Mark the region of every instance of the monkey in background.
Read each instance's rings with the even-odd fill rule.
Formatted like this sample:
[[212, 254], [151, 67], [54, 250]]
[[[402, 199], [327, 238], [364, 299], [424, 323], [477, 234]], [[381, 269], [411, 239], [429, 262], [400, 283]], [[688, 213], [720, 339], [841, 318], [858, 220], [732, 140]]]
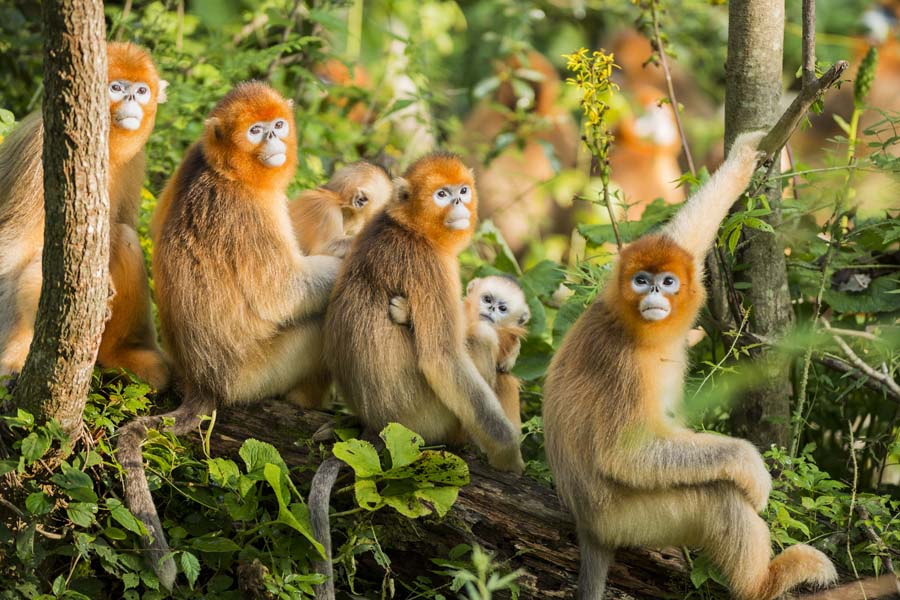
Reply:
[[722, 219], [749, 182], [758, 160], [761, 132], [739, 135], [726, 162], [686, 203], [660, 233], [647, 234], [622, 250], [602, 295], [571, 328], [550, 365], [544, 390], [543, 413], [547, 454], [560, 497], [575, 517], [581, 553], [579, 596], [582, 600], [600, 600], [603, 596], [607, 572], [617, 546], [700, 546], [728, 579], [732, 594], [740, 600], [769, 600], [803, 582], [824, 585], [836, 579], [835, 568], [824, 554], [805, 544], [796, 544], [772, 559], [769, 529], [757, 513], [766, 505], [772, 480], [757, 449], [745, 440], [688, 430], [676, 418], [687, 364], [686, 336], [704, 302], [703, 265]]
[[293, 232], [285, 193], [296, 166], [297, 155], [292, 104], [266, 84], [248, 81], [233, 88], [214, 108], [206, 122], [202, 138], [192, 146], [162, 194], [153, 222], [154, 242], [153, 267], [163, 336], [177, 369], [183, 402], [176, 410], [162, 415], [141, 417], [124, 426], [118, 435], [118, 458], [125, 471], [126, 504], [148, 529], [147, 556], [164, 588], [171, 589], [177, 572], [173, 559], [160, 560], [170, 551], [145, 478], [140, 447], [149, 428], [159, 428], [165, 418], [175, 419], [170, 431], [178, 436], [192, 430], [216, 408], [290, 393], [321, 373], [322, 319], [341, 260], [328, 256], [303, 256]]
[[[521, 58], [514, 56], [507, 59], [497, 70], [511, 74], [520, 69], [528, 69], [540, 73], [541, 81], [528, 81], [534, 93], [533, 105], [526, 110], [538, 121], [520, 149], [514, 143], [484, 165], [473, 157], [483, 157], [500, 133], [515, 126], [517, 104], [520, 100], [511, 84], [506, 81], [500, 85], [492, 98], [480, 102], [465, 119], [458, 142], [476, 165], [476, 174], [482, 198], [479, 216], [493, 221], [501, 231], [510, 248], [519, 256], [523, 253], [529, 240], [536, 236], [538, 224], [543, 229], [569, 236], [574, 225], [570, 208], [562, 208], [540, 188], [541, 184], [553, 178], [560, 169], [570, 169], [576, 166], [578, 145], [580, 141], [578, 129], [568, 109], [560, 103], [560, 78], [553, 64], [537, 51], [529, 51]], [[552, 150], [558, 165], [548, 156], [548, 148]]]
[[345, 255], [353, 238], [371, 218], [387, 204], [393, 193], [392, 183], [389, 173], [378, 165], [365, 161], [359, 161], [338, 169], [324, 186], [303, 192], [299, 197], [289, 204], [291, 219], [302, 251], [307, 255], [326, 254], [341, 257]]
[[[462, 306], [458, 254], [470, 243], [477, 220], [478, 200], [472, 173], [456, 155], [434, 152], [414, 162], [394, 184], [395, 198], [362, 229], [344, 260], [325, 317], [325, 360], [341, 395], [369, 433], [378, 432], [390, 422], [398, 422], [420, 434], [430, 444], [456, 442], [461, 430], [482, 449], [493, 467], [516, 472], [523, 471], [518, 432], [503, 412], [495, 394], [476, 367], [466, 349], [465, 319]], [[333, 456], [322, 463], [312, 481], [309, 499], [311, 524], [315, 538], [325, 547], [325, 559], [315, 567], [326, 576], [326, 582], [317, 587], [317, 598], [335, 598], [329, 520], [329, 496], [342, 463]], [[389, 313], [390, 299], [399, 295], [407, 300], [412, 330], [393, 325]]]
[[[148, 52], [134, 44], [109, 42], [107, 48], [110, 113], [109, 144], [109, 200], [110, 238], [109, 269], [111, 293], [109, 304], [110, 317], [105, 325], [98, 354], [98, 362], [102, 367], [127, 369], [157, 389], [165, 388], [169, 380], [169, 369], [166, 358], [159, 348], [151, 314], [150, 295], [143, 255], [136, 230], [145, 165], [144, 146], [153, 130], [158, 103], [165, 103], [167, 82], [161, 79]], [[41, 116], [39, 110], [24, 119], [0, 147], [0, 376], [20, 372], [26, 359], [33, 336], [42, 280], [42, 262], [44, 215], [42, 153], [44, 130]]]
[[[511, 373], [520, 352], [522, 338], [526, 333], [525, 326], [530, 318], [530, 314], [524, 293], [514, 278], [507, 276], [489, 276], [470, 280], [463, 303], [466, 322], [466, 347], [477, 369], [494, 391], [506, 416], [517, 430], [521, 430], [521, 422], [518, 379]], [[411, 326], [408, 303], [403, 296], [396, 296], [390, 300], [389, 312], [394, 324]], [[461, 436], [460, 442], [466, 442], [465, 436]]]

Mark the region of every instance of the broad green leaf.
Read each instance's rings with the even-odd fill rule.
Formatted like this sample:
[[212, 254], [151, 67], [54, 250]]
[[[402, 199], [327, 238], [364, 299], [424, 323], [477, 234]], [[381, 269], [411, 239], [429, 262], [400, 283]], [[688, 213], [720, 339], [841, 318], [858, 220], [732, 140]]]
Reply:
[[86, 528], [91, 526], [98, 511], [98, 504], [91, 502], [71, 502], [67, 508], [67, 514], [70, 520], [80, 527]]
[[33, 462], [43, 457], [49, 449], [51, 445], [51, 441], [47, 435], [39, 432], [32, 432], [21, 441], [21, 452], [26, 461]]
[[192, 553], [186, 551], [181, 553], [179, 562], [180, 562], [182, 572], [184, 573], [188, 581], [190, 589], [193, 589], [196, 581], [200, 573], [200, 564], [198, 558]]
[[411, 463], [419, 457], [424, 442], [423, 438], [411, 430], [398, 423], [389, 423], [380, 434], [381, 439], [384, 440], [387, 449], [391, 457], [392, 468], [402, 467]]
[[467, 463], [461, 458], [447, 451], [426, 450], [422, 452], [419, 458], [413, 463], [400, 467], [390, 469], [383, 474], [384, 480], [410, 479], [416, 482], [428, 482], [456, 486], [462, 486], [469, 483], [469, 471]]
[[900, 294], [895, 293], [900, 287], [895, 276], [886, 275], [872, 280], [867, 289], [861, 292], [843, 292], [832, 289], [826, 290], [823, 295], [824, 300], [834, 311], [853, 313], [869, 313], [892, 312], [900, 309]]
[[190, 540], [190, 546], [194, 549], [200, 552], [211, 553], [219, 553], [236, 552], [242, 550], [239, 545], [229, 538], [211, 535], [208, 535]]
[[43, 515], [49, 513], [53, 508], [55, 504], [54, 500], [42, 492], [35, 492], [28, 495], [25, 502], [26, 508], [31, 515]]
[[376, 483], [371, 479], [357, 479], [354, 488], [356, 500], [359, 506], [367, 510], [372, 511], [379, 510], [384, 504], [384, 500], [378, 491]]
[[486, 220], [481, 222], [476, 233], [477, 238], [483, 241], [491, 243], [497, 247], [499, 251], [495, 260], [493, 266], [503, 272], [515, 275], [521, 275], [521, 270], [515, 257], [500, 231], [491, 220]]
[[554, 261], [546, 260], [542, 260], [524, 273], [521, 280], [523, 286], [534, 294], [544, 299], [551, 297], [557, 290], [559, 286], [565, 279], [565, 275], [560, 265]]
[[106, 507], [110, 512], [111, 517], [119, 524], [127, 530], [140, 535], [146, 534], [146, 530], [142, 523], [134, 516], [122, 502], [115, 498], [111, 498], [106, 501]]
[[236, 463], [232, 460], [221, 458], [207, 459], [207, 466], [210, 478], [213, 482], [224, 487], [231, 487], [235, 486], [240, 477], [240, 472]]
[[271, 444], [250, 438], [243, 443], [239, 451], [239, 455], [245, 462], [247, 474], [252, 473], [263, 469], [266, 464], [273, 464], [278, 466], [283, 473], [288, 471], [286, 464], [277, 449]]
[[345, 442], [341, 442], [334, 444], [333, 451], [334, 456], [348, 464], [354, 471], [357, 477], [365, 478], [374, 476], [382, 472], [380, 461], [378, 454], [374, 447], [368, 442], [356, 439], [352, 439]]
[[324, 547], [313, 537], [309, 521], [308, 508], [299, 503], [295, 503], [288, 509], [284, 495], [287, 491], [287, 486], [282, 479], [282, 473], [278, 466], [271, 464], [266, 464], [263, 468], [265, 479], [274, 490], [279, 507], [278, 522], [288, 526], [303, 535], [316, 549], [318, 553], [324, 557]]

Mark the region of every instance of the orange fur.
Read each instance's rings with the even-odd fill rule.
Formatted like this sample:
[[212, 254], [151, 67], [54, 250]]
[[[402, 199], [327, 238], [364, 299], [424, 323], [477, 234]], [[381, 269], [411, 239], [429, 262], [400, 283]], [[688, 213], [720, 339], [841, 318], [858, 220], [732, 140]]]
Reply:
[[[702, 272], [698, 271], [692, 255], [664, 235], [644, 236], [623, 249], [613, 276], [604, 291], [607, 302], [614, 307], [631, 335], [641, 342], [655, 345], [664, 344], [670, 340], [682, 338], [692, 326], [697, 313], [705, 301], [706, 293], [702, 281]], [[641, 296], [632, 290], [630, 281], [639, 270], [647, 270], [654, 273], [667, 271], [676, 274], [681, 282], [680, 290], [669, 298], [672, 308], [672, 315], [660, 321], [648, 322], [641, 317], [638, 307]]]
[[[138, 129], [133, 131], [111, 126], [109, 134], [111, 173], [141, 151], [154, 127], [157, 104], [165, 101], [165, 88], [167, 84], [161, 81], [155, 65], [149, 52], [131, 43], [109, 42], [107, 46], [108, 80], [124, 79], [146, 83], [151, 88], [151, 101], [143, 107], [144, 117]], [[112, 118], [121, 102], [110, 102], [110, 114]]]
[[[296, 133], [292, 102], [286, 100], [270, 87], [260, 82], [251, 81], [240, 84], [233, 89], [226, 98], [215, 107], [208, 118], [205, 139], [205, 153], [210, 165], [225, 177], [237, 181], [249, 182], [254, 188], [268, 190], [284, 189], [292, 178], [296, 167], [297, 155]], [[256, 153], [257, 147], [246, 138], [245, 133], [255, 121], [269, 121], [281, 117], [288, 121], [291, 133], [284, 141], [287, 146], [287, 160], [283, 166], [275, 169], [266, 166], [259, 161]]]
[[[443, 253], [455, 262], [457, 254], [469, 244], [477, 222], [478, 198], [472, 173], [456, 156], [448, 153], [436, 152], [420, 159], [411, 166], [404, 176], [409, 186], [408, 192], [409, 198], [392, 206], [388, 210], [392, 217], [421, 234], [427, 239], [441, 248]], [[455, 231], [447, 229], [444, 224], [445, 217], [450, 210], [450, 206], [442, 208], [436, 206], [432, 201], [431, 192], [446, 184], [467, 184], [471, 190], [471, 202], [468, 207], [473, 216], [467, 229]]]

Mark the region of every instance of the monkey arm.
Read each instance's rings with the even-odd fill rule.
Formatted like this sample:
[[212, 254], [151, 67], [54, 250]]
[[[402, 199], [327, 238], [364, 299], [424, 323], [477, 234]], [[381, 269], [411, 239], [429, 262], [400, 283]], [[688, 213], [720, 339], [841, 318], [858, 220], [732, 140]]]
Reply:
[[[487, 454], [492, 466], [506, 470], [521, 471], [523, 467], [518, 441], [518, 434], [503, 412], [495, 394], [478, 372], [474, 363], [464, 348], [463, 339], [462, 309], [452, 293], [411, 293], [408, 298], [411, 322], [415, 323], [413, 337], [419, 369], [436, 396], [459, 420], [465, 430]], [[433, 281], [441, 281], [447, 276], [436, 270]], [[420, 285], [410, 289], [418, 292]], [[447, 289], [454, 289], [448, 282]]]
[[771, 478], [759, 453], [753, 445], [746, 440], [711, 434], [693, 432], [685, 429], [663, 434], [651, 433], [625, 433], [599, 453], [597, 469], [605, 476], [627, 486], [643, 489], [656, 489], [687, 485], [696, 485], [720, 481], [732, 481], [744, 494], [757, 511], [764, 506], [771, 488]]
[[736, 200], [748, 185], [762, 153], [757, 150], [757, 146], [764, 136], [766, 132], [749, 132], [740, 135], [735, 141], [726, 160], [707, 182], [702, 185], [685, 203], [663, 230], [664, 234], [673, 239], [678, 245], [692, 254], [696, 262], [701, 264], [715, 239], [720, 224]]
[[288, 296], [294, 299], [289, 312], [282, 321], [289, 321], [301, 320], [324, 313], [342, 261], [334, 257], [328, 256], [310, 256], [301, 258], [297, 269], [291, 278], [287, 292]]

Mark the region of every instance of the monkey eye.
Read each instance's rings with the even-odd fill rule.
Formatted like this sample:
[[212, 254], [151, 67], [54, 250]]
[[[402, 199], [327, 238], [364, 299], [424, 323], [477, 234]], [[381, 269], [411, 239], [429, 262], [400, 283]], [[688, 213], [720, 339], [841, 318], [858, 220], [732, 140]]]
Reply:
[[634, 282], [638, 285], [648, 285], [649, 281], [647, 277], [643, 275], [638, 275], [634, 277]]
[[250, 128], [249, 133], [252, 135], [260, 135], [262, 132], [262, 127], [257, 125], [255, 125]]
[[281, 129], [284, 127], [285, 123], [284, 121], [280, 120], [279, 120], [275, 122], [274, 127], [276, 129]]
[[671, 273], [664, 273], [656, 278], [659, 283], [660, 281], [660, 285], [667, 293], [674, 293], [678, 291], [680, 284], [678, 277]]
[[439, 190], [437, 194], [439, 198], [444, 198], [447, 196], [447, 192], [444, 190]]
[[470, 192], [469, 191], [468, 187], [464, 186], [460, 189], [460, 194], [462, 195], [466, 195]]
[[145, 86], [140, 86], [137, 90], [137, 94], [140, 95], [145, 95], [149, 93], [149, 89]]
[[114, 99], [119, 99], [120, 96], [125, 93], [125, 87], [122, 83], [118, 81], [114, 81], [109, 85], [109, 89], [110, 93], [117, 97]]
[[489, 295], [483, 295], [482, 297], [482, 301], [486, 303], [491, 303], [492, 301], [492, 297]]
[[507, 306], [503, 304], [500, 304], [499, 307], [499, 311], [502, 313], [506, 313], [507, 311]]

